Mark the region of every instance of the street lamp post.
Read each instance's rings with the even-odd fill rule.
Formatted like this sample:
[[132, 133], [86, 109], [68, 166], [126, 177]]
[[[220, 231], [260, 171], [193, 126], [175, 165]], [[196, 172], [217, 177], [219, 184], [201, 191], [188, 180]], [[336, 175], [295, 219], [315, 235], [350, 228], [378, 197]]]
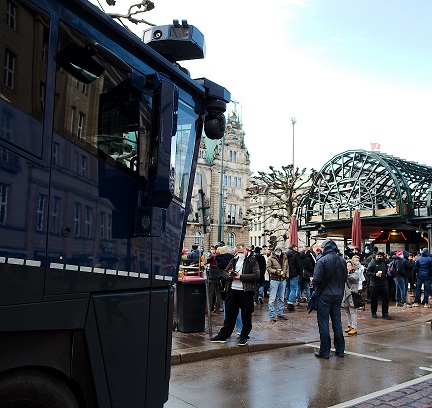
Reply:
[[224, 216], [223, 206], [224, 194], [223, 187], [224, 165], [224, 136], [221, 140], [221, 157], [220, 178], [220, 182], [219, 201], [219, 205], [218, 228], [218, 239], [217, 237], [218, 242], [223, 242], [224, 240]]
[[295, 117], [292, 117], [291, 120], [293, 126], [292, 137], [292, 159], [293, 171], [293, 175], [295, 172], [294, 162], [295, 144], [295, 135], [294, 131], [295, 125], [297, 121]]

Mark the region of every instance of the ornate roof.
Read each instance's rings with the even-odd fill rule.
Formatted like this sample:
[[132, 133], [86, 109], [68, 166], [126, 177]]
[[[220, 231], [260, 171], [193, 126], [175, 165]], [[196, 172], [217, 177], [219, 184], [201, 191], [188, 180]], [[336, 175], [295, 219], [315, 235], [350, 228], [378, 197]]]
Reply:
[[431, 217], [432, 171], [432, 167], [404, 160], [400, 158], [374, 151], [356, 150], [349, 150], [335, 156], [323, 166], [321, 170], [316, 173], [308, 194], [299, 207], [299, 227], [305, 229], [311, 229], [315, 226], [338, 221], [351, 220], [354, 210], [359, 209], [362, 219], [391, 218], [393, 223], [397, 220], [409, 223], [414, 219]]

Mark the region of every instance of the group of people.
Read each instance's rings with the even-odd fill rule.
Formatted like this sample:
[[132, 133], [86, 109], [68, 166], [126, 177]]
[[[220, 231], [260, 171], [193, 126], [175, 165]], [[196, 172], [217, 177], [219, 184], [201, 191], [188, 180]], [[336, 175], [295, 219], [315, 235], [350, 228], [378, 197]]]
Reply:
[[267, 281], [269, 290], [268, 309], [270, 321], [287, 320], [284, 314], [286, 298], [286, 310], [295, 311], [294, 304], [302, 299], [309, 300], [312, 289], [320, 292], [317, 310], [317, 320], [320, 336], [320, 349], [315, 353], [316, 357], [327, 359], [330, 355], [330, 337], [329, 320], [331, 320], [334, 336], [335, 355], [343, 358], [345, 347], [341, 314], [341, 310], [345, 309], [349, 326], [344, 331], [349, 335], [358, 334], [357, 317], [357, 309], [354, 304], [353, 293], [361, 293], [366, 289], [366, 300], [370, 301], [372, 318], [377, 318], [379, 300], [381, 300], [381, 318], [390, 319], [389, 310], [389, 282], [394, 281], [396, 305], [412, 307], [406, 299], [409, 273], [416, 275], [416, 295], [413, 307], [420, 306], [429, 307], [429, 298], [431, 291], [432, 267], [432, 259], [427, 249], [423, 249], [415, 258], [406, 251], [399, 251], [390, 255], [378, 250], [362, 253], [356, 248], [345, 250], [345, 260], [334, 241], [328, 240], [315, 250], [310, 246], [305, 246], [299, 251], [297, 245], [290, 245], [286, 253], [281, 245], [276, 245], [270, 253], [258, 248], [251, 248], [242, 243], [236, 245], [234, 254], [230, 253], [224, 244], [211, 248], [211, 255], [207, 258], [210, 295], [215, 298], [214, 312], [225, 312], [224, 323], [218, 334], [209, 339], [213, 343], [225, 343], [231, 336], [236, 327], [239, 336], [238, 345], [247, 345], [252, 327], [252, 315], [255, 304], [263, 304], [264, 290]]

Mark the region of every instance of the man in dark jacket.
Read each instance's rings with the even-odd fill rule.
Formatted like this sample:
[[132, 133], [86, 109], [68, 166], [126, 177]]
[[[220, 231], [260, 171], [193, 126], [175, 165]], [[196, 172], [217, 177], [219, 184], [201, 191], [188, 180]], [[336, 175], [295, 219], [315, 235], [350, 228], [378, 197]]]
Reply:
[[306, 295], [306, 301], [309, 301], [310, 297], [310, 279], [313, 275], [314, 267], [316, 262], [311, 252], [312, 252], [309, 246], [305, 246], [300, 253], [300, 258], [302, 265], [303, 270], [301, 279], [299, 277], [299, 297], [300, 297], [299, 301], [302, 301], [304, 292]]
[[387, 278], [387, 265], [384, 259], [384, 251], [378, 251], [374, 259], [369, 264], [365, 273], [370, 277], [371, 292], [371, 312], [373, 318], [377, 318], [378, 300], [379, 296], [381, 296], [382, 302], [382, 318], [391, 319], [388, 313], [389, 309], [389, 294]]
[[187, 265], [195, 265], [199, 266], [199, 263], [201, 254], [198, 248], [198, 245], [194, 244], [192, 246], [192, 251], [188, 253], [187, 258]]
[[209, 340], [213, 343], [225, 343], [232, 333], [234, 329], [239, 309], [240, 307], [243, 326], [240, 335], [238, 345], [243, 346], [247, 344], [252, 326], [252, 314], [254, 310], [254, 295], [256, 287], [256, 282], [259, 278], [259, 269], [257, 260], [252, 254], [248, 254], [243, 243], [236, 244], [237, 255], [233, 258], [223, 272], [223, 277], [228, 280], [230, 284], [225, 303], [226, 316], [223, 325], [218, 334]]
[[254, 251], [254, 255], [258, 263], [259, 268], [260, 272], [260, 277], [257, 283], [257, 289], [255, 295], [254, 300], [256, 304], [263, 304], [264, 290], [265, 275], [266, 267], [266, 261], [265, 257], [261, 254], [261, 248], [259, 247], [255, 247]]
[[336, 243], [329, 239], [322, 244], [322, 255], [316, 262], [313, 275], [313, 283], [315, 288], [319, 290], [320, 285], [325, 286], [319, 298], [317, 314], [317, 318], [320, 336], [320, 348], [319, 352], [315, 352], [315, 356], [321, 358], [328, 359], [330, 355], [331, 341], [329, 326], [329, 318], [331, 318], [334, 336], [334, 346], [336, 351], [335, 356], [344, 357], [345, 344], [343, 334], [341, 318], [341, 305], [344, 294], [345, 283], [347, 280], [348, 273], [345, 260], [338, 253], [338, 249]]
[[418, 307], [420, 302], [421, 292], [421, 288], [424, 284], [424, 293], [423, 304], [425, 308], [429, 308], [430, 306], [428, 302], [429, 298], [431, 282], [432, 272], [432, 259], [427, 249], [424, 248], [414, 264], [414, 269], [417, 274], [416, 294], [415, 299], [413, 306]]
[[396, 301], [396, 305], [402, 307], [411, 307], [410, 303], [406, 301], [406, 292], [408, 273], [412, 270], [414, 265], [408, 260], [409, 254], [406, 250], [400, 251], [391, 257], [391, 261], [394, 261], [394, 270], [393, 279], [395, 283], [396, 289], [395, 297]]
[[288, 272], [286, 290], [287, 306], [288, 310], [293, 311], [295, 310], [294, 306], [295, 298], [297, 293], [298, 287], [299, 275], [301, 278], [302, 272], [302, 265], [299, 254], [297, 245], [293, 244], [289, 244], [288, 250], [286, 254], [288, 261]]

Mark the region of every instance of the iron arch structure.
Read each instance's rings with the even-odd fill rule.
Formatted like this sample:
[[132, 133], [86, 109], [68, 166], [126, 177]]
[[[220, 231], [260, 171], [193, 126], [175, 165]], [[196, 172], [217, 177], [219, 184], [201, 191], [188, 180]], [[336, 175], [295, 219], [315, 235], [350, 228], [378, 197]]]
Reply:
[[430, 237], [432, 181], [432, 167], [423, 165], [379, 152], [360, 150], [349, 150], [335, 156], [323, 166], [321, 170], [315, 174], [309, 191], [298, 208], [299, 229], [308, 232], [316, 231], [318, 235], [349, 238], [351, 234], [351, 223], [354, 211], [359, 209], [363, 227], [363, 239], [374, 239], [384, 228], [390, 228], [417, 232], [428, 231]]

